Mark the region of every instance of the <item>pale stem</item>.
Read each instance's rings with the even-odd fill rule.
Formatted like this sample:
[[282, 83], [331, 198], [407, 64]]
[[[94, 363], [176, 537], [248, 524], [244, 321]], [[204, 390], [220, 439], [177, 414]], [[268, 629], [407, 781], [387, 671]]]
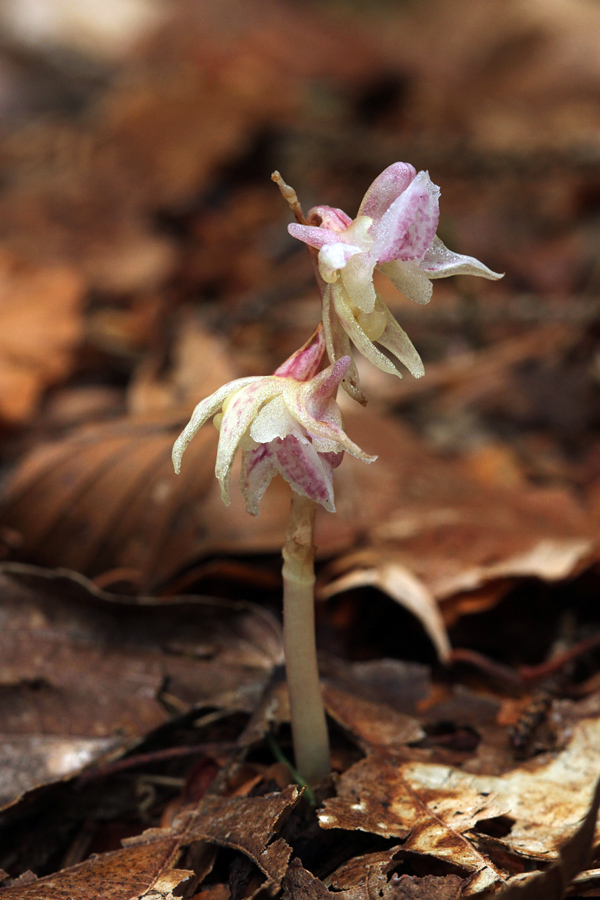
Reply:
[[317, 784], [331, 773], [329, 741], [317, 663], [314, 616], [314, 528], [316, 503], [292, 491], [292, 500], [283, 554], [284, 612], [284, 644], [287, 680], [290, 699], [292, 730], [296, 768], [307, 784]]

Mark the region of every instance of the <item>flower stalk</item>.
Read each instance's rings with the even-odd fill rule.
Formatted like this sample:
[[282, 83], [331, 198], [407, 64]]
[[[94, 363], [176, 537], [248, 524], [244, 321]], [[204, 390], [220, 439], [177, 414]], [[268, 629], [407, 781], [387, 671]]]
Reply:
[[314, 617], [314, 530], [316, 503], [292, 491], [291, 506], [283, 552], [283, 603], [284, 647], [296, 767], [308, 784], [317, 784], [330, 774], [331, 769], [329, 739], [318, 671]]

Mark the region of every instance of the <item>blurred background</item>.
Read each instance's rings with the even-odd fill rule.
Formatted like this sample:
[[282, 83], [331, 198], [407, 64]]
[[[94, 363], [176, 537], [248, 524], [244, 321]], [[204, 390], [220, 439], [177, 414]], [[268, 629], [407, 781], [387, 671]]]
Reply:
[[[365, 190], [382, 168], [399, 159], [428, 170], [442, 191], [440, 234], [449, 246], [507, 274], [499, 284], [463, 277], [436, 282], [431, 305], [417, 308], [382, 281], [380, 290], [424, 358], [426, 378], [394, 380], [360, 363], [368, 411], [345, 405], [349, 433], [381, 460], [371, 468], [346, 460], [338, 479], [339, 517], [321, 515], [319, 547], [331, 567], [323, 572], [325, 588], [351, 575], [403, 597], [381, 574], [390, 560], [424, 584], [454, 622], [462, 609], [484, 608], [497, 602], [499, 581], [523, 572], [552, 580], [577, 571], [589, 558], [600, 512], [600, 358], [597, 344], [600, 285], [600, 5], [592, 0], [406, 0], [398, 2], [259, 0], [0, 0], [0, 419], [4, 488], [0, 550], [4, 558], [74, 569], [120, 591], [178, 590], [243, 582], [244, 593], [274, 584], [268, 572], [231, 563], [258, 552], [278, 553], [288, 501], [284, 485], [273, 485], [255, 522], [235, 498], [231, 511], [222, 508], [212, 473], [217, 434], [208, 427], [194, 443], [179, 481], [171, 474], [169, 446], [195, 403], [231, 377], [270, 372], [313, 331], [320, 305], [305, 249], [287, 235], [290, 213], [269, 176], [276, 167], [296, 189], [305, 210], [316, 203], [340, 206], [353, 216]], [[555, 547], [542, 561], [526, 557], [541, 544]]]

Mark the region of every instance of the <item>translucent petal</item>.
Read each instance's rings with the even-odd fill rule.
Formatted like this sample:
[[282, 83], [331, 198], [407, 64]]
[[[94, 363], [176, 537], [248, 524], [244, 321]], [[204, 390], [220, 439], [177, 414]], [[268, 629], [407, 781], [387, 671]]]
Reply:
[[360, 207], [358, 214], [370, 216], [377, 223], [397, 197], [406, 190], [416, 175], [416, 171], [412, 165], [406, 163], [398, 162], [386, 168], [373, 182], [365, 194]]
[[[306, 404], [310, 415], [319, 420], [326, 418], [331, 405], [337, 410], [335, 399], [338, 387], [351, 364], [351, 357], [346, 355], [313, 378], [302, 395], [306, 398]], [[341, 423], [341, 413], [339, 418], [333, 418], [337, 423]]]
[[298, 424], [289, 411], [281, 395], [267, 402], [257, 414], [251, 424], [249, 432], [251, 438], [258, 443], [268, 443], [277, 438], [285, 438]]
[[329, 460], [319, 455], [308, 439], [301, 440], [291, 435], [282, 441], [277, 441], [275, 451], [278, 469], [284, 478], [297, 493], [319, 503], [331, 512], [335, 512], [333, 485], [333, 469]]
[[387, 307], [380, 301], [387, 315], [387, 325], [384, 332], [377, 341], [403, 363], [415, 378], [421, 378], [424, 374], [424, 367], [421, 358], [408, 336], [400, 326]]
[[351, 258], [341, 273], [342, 282], [353, 304], [358, 308], [367, 313], [373, 310], [375, 302], [375, 290], [373, 284], [373, 271], [376, 259], [369, 253], [362, 253]]
[[430, 246], [435, 236], [439, 220], [439, 188], [432, 183], [427, 172], [419, 172], [407, 189], [394, 201], [376, 226], [372, 254], [380, 263], [398, 259], [408, 260], [421, 258]]
[[[327, 350], [330, 362], [333, 363], [342, 357], [351, 355], [351, 344], [348, 336], [342, 327], [336, 312], [332, 299], [332, 287], [328, 286], [324, 292], [323, 303], [323, 323]], [[363, 405], [367, 404], [366, 400], [360, 391], [358, 371], [354, 362], [352, 361], [341, 383], [342, 388], [355, 400]], [[341, 290], [339, 284], [334, 290]]]
[[494, 272], [475, 258], [455, 253], [449, 250], [437, 236], [425, 254], [420, 265], [430, 279], [434, 279], [463, 274], [478, 276], [493, 280], [498, 280], [504, 276]]
[[431, 298], [433, 288], [428, 275], [421, 267], [419, 263], [413, 262], [403, 262], [394, 260], [380, 265], [381, 270], [388, 276], [398, 290], [409, 299], [419, 304], [427, 304]]
[[309, 225], [317, 225], [328, 230], [336, 232], [341, 232], [351, 225], [352, 220], [343, 210], [326, 206], [318, 206], [310, 209], [307, 215], [307, 221]]
[[278, 471], [273, 447], [267, 444], [246, 450], [242, 454], [242, 467], [240, 475], [240, 488], [246, 504], [247, 511], [252, 515], [258, 515], [260, 501], [272, 479]]
[[343, 327], [351, 340], [360, 352], [378, 368], [384, 372], [402, 377], [396, 366], [376, 347], [357, 321], [347, 302], [343, 290], [334, 294], [335, 308]]
[[340, 242], [340, 237], [338, 233], [316, 226], [307, 226], [294, 223], [288, 225], [288, 232], [294, 237], [313, 247], [319, 249], [327, 244], [336, 243]]
[[264, 403], [281, 391], [288, 380], [278, 378], [274, 376], [267, 376], [260, 379], [238, 393], [234, 398], [224, 415], [222, 420], [217, 455], [215, 474], [221, 485], [221, 494], [224, 504], [229, 506], [229, 486], [232, 463], [240, 443], [251, 423]]
[[183, 453], [192, 439], [205, 422], [220, 410], [227, 397], [248, 385], [260, 380], [260, 376], [252, 376], [235, 380], [224, 385], [211, 395], [199, 403], [195, 408], [188, 424], [174, 443], [172, 454], [173, 465], [177, 474], [180, 472]]
[[284, 398], [291, 413], [310, 434], [334, 442], [339, 450], [345, 450], [358, 458], [369, 462], [375, 459], [367, 454], [351, 441], [340, 426], [332, 421], [318, 420], [311, 415], [308, 408], [308, 401], [310, 394], [310, 383], [299, 385], [292, 390], [285, 389]]
[[323, 326], [320, 322], [315, 332], [305, 344], [276, 369], [274, 375], [281, 377], [288, 377], [300, 381], [305, 381], [313, 377], [319, 369], [326, 347], [326, 338]]

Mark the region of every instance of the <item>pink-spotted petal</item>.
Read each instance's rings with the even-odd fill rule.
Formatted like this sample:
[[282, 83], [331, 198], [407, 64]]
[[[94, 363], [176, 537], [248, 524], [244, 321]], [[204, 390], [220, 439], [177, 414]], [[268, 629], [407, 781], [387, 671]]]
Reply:
[[435, 236], [439, 219], [439, 188], [432, 183], [427, 172], [419, 172], [406, 190], [394, 201], [374, 228], [375, 234], [372, 252], [377, 261], [383, 263], [398, 259], [409, 260], [421, 258], [430, 246]]
[[380, 265], [380, 269], [388, 276], [398, 290], [409, 299], [421, 305], [428, 303], [431, 298], [433, 289], [428, 273], [422, 268], [420, 263], [414, 262], [402, 262], [397, 260]]
[[294, 223], [288, 225], [288, 232], [294, 237], [302, 241], [312, 247], [319, 249], [328, 244], [339, 243], [340, 239], [340, 235], [336, 232], [328, 230], [324, 228], [313, 226], [306, 226]]
[[176, 473], [180, 474], [183, 453], [192, 439], [203, 424], [220, 410], [228, 396], [248, 385], [260, 380], [260, 376], [251, 376], [232, 381], [222, 386], [214, 393], [200, 402], [195, 408], [188, 424], [174, 443], [172, 454], [173, 465]]
[[377, 223], [391, 205], [408, 187], [416, 176], [416, 169], [411, 165], [406, 163], [398, 162], [389, 166], [376, 178], [368, 189], [364, 196], [359, 209], [358, 215], [365, 215], [370, 217]]
[[498, 280], [504, 276], [493, 271], [473, 257], [458, 254], [451, 251], [436, 237], [420, 262], [420, 266], [431, 280], [462, 274], [478, 276], [491, 280]]
[[254, 516], [259, 515], [259, 505], [262, 498], [273, 477], [278, 473], [278, 467], [276, 461], [275, 452], [271, 444], [262, 444], [252, 449], [244, 451], [242, 455], [242, 467], [240, 475], [240, 489], [245, 501], [247, 511]]
[[229, 487], [232, 463], [241, 441], [248, 430], [253, 420], [264, 403], [281, 392], [284, 386], [289, 383], [286, 379], [270, 376], [263, 378], [245, 388], [234, 397], [223, 416], [217, 453], [215, 473], [221, 487], [221, 494], [224, 504], [229, 506]]
[[333, 485], [333, 469], [327, 457], [323, 458], [314, 448], [308, 439], [300, 440], [296, 436], [291, 435], [282, 441], [274, 442], [277, 467], [284, 478], [291, 486], [294, 491], [322, 505], [326, 509], [331, 512], [335, 512]]
[[351, 224], [352, 220], [343, 210], [326, 206], [318, 206], [310, 209], [307, 215], [307, 221], [309, 225], [316, 225], [331, 231], [338, 232], [342, 232]]
[[[351, 357], [351, 345], [350, 340], [342, 326], [336, 313], [332, 298], [332, 286], [328, 285], [323, 295], [323, 323], [329, 360], [332, 364], [345, 356]], [[347, 371], [341, 382], [341, 386], [347, 394], [362, 405], [366, 405], [366, 399], [359, 389], [359, 375], [355, 364], [352, 360]]]
[[297, 381], [306, 381], [313, 377], [319, 370], [326, 347], [326, 340], [323, 326], [320, 322], [317, 329], [305, 344], [276, 369], [274, 376], [292, 378]]

